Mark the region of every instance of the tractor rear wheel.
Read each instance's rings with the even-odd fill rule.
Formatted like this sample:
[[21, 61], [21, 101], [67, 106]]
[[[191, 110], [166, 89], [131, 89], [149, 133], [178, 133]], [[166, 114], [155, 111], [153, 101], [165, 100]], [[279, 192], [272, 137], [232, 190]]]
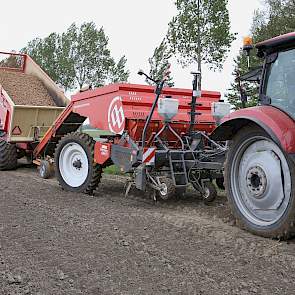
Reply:
[[55, 153], [56, 175], [61, 187], [68, 191], [79, 192], [83, 192], [91, 195], [97, 187], [100, 181], [102, 172], [102, 167], [94, 162], [94, 148], [95, 142], [92, 137], [86, 134], [77, 132], [73, 132], [68, 134], [59, 141]]
[[16, 169], [17, 165], [17, 149], [15, 144], [13, 144], [9, 143], [2, 139], [0, 139], [0, 171], [7, 170], [11, 170]]
[[294, 164], [287, 154], [275, 143], [265, 131], [252, 125], [242, 128], [234, 137], [228, 153], [225, 168], [225, 183], [229, 204], [240, 226], [255, 234], [266, 237], [283, 239], [287, 239], [295, 233], [295, 184], [294, 186], [295, 169]]

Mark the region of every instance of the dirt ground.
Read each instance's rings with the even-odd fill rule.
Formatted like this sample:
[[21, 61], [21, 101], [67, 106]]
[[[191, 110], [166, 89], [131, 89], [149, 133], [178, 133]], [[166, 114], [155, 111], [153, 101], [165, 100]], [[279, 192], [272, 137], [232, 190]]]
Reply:
[[41, 180], [35, 169], [21, 168], [16, 171], [0, 173], [0, 294], [179, 294], [295, 294], [295, 241], [283, 242], [257, 237], [236, 227], [229, 211], [225, 197], [221, 195], [211, 206], [204, 205], [200, 199], [190, 192], [180, 199], [166, 203], [153, 204], [148, 197], [133, 190], [128, 198], [123, 197], [124, 177], [105, 176], [94, 197], [62, 191], [55, 179]]
[[4, 70], [0, 70], [0, 83], [8, 94], [11, 97], [15, 104], [20, 105], [48, 106], [56, 106], [52, 98], [49, 94], [42, 82], [37, 78], [31, 75], [26, 74], [19, 72], [12, 72]]

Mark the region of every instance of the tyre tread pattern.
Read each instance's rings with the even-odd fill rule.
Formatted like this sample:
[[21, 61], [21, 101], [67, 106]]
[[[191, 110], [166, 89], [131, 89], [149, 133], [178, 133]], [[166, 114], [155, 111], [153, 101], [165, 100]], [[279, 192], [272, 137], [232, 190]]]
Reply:
[[17, 169], [16, 168], [17, 166], [17, 152], [16, 145], [14, 144], [9, 143], [2, 139], [0, 139], [0, 171]]

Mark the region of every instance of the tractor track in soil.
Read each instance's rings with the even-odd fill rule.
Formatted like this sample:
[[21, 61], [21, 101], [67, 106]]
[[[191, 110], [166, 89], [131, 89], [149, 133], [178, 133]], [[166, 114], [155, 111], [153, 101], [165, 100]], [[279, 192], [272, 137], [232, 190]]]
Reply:
[[39, 177], [35, 169], [22, 167], [15, 171], [0, 172], [0, 294], [170, 294], [294, 294], [295, 286], [295, 241], [283, 242], [257, 237], [236, 227], [229, 210], [225, 196], [221, 195], [212, 205], [208, 206], [190, 192], [180, 199], [154, 205], [148, 196], [132, 190], [128, 199], [123, 196], [125, 178], [118, 176], [103, 176], [102, 181], [94, 196], [66, 192], [61, 189], [55, 179], [44, 180]]

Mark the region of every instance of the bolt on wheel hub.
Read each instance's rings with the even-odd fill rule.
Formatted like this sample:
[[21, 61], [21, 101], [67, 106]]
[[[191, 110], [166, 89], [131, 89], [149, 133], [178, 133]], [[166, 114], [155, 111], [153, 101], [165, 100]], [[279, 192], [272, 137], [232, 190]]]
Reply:
[[256, 166], [249, 169], [246, 178], [247, 183], [247, 187], [251, 195], [256, 198], [262, 198], [267, 186], [267, 179], [266, 175], [264, 171], [261, 167], [257, 166]]

